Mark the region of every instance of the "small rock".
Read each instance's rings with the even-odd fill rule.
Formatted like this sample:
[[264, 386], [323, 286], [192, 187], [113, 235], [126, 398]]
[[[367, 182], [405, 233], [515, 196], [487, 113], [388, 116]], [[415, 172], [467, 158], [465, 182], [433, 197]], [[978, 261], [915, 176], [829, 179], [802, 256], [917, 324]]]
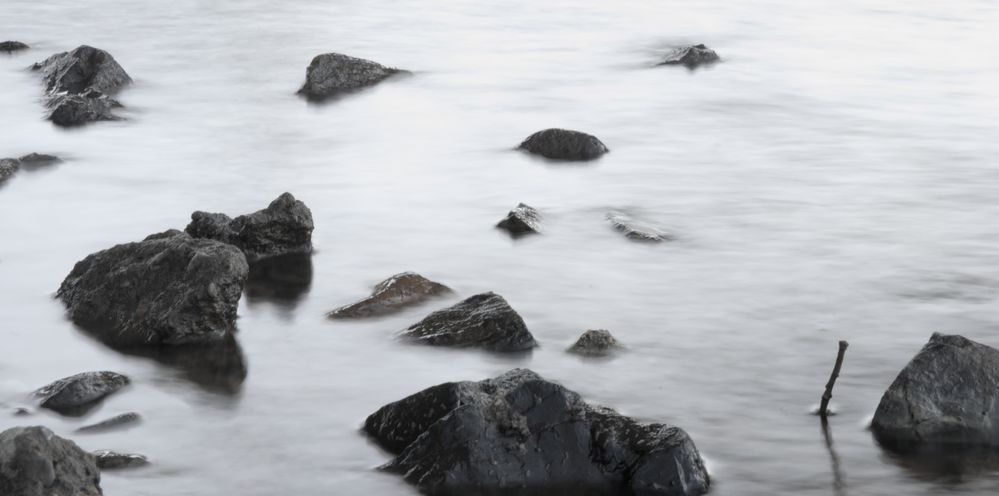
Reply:
[[376, 285], [371, 296], [355, 303], [338, 308], [327, 314], [330, 319], [347, 319], [383, 316], [398, 312], [406, 308], [418, 305], [437, 297], [454, 293], [448, 287], [412, 272], [405, 272], [392, 276]]
[[606, 330], [586, 330], [579, 338], [567, 351], [580, 355], [597, 357], [609, 355], [621, 347], [618, 341]]
[[719, 56], [712, 50], [701, 44], [679, 47], [668, 53], [664, 59], [659, 65], [683, 65], [690, 69], [692, 69], [703, 64], [709, 64], [714, 63], [720, 60]]
[[21, 417], [26, 416], [30, 416], [32, 413], [30, 409], [23, 407], [19, 407], [14, 410], [13, 414], [16, 416], [20, 416]]
[[53, 155], [34, 153], [22, 156], [18, 159], [23, 167], [40, 167], [62, 162], [62, 159]]
[[627, 237], [634, 240], [655, 242], [668, 241], [675, 238], [666, 231], [646, 222], [632, 218], [628, 215], [618, 212], [609, 212], [607, 218], [615, 229], [623, 233]]
[[341, 93], [354, 90], [373, 85], [385, 79], [394, 75], [408, 72], [397, 69], [386, 67], [372, 61], [348, 56], [336, 53], [329, 53], [316, 56], [311, 62], [307, 70], [306, 81], [298, 93], [311, 100], [322, 100]]
[[232, 219], [224, 214], [197, 211], [192, 214], [192, 221], [184, 230], [193, 237], [211, 239], [234, 245], [241, 249], [250, 262], [266, 257], [294, 253], [311, 253], [312, 249], [311, 236], [314, 226], [310, 209], [290, 193], [283, 193], [265, 209]]
[[519, 145], [520, 149], [552, 159], [583, 161], [595, 159], [608, 152], [608, 148], [596, 137], [582, 132], [570, 130], [552, 128], [540, 131], [531, 135]]
[[118, 415], [97, 423], [88, 425], [79, 428], [74, 432], [81, 433], [97, 433], [135, 426], [141, 421], [141, 416], [135, 412], [129, 412]]
[[49, 110], [47, 118], [55, 124], [64, 127], [70, 127], [79, 126], [91, 122], [120, 120], [120, 118], [112, 113], [112, 109], [120, 105], [114, 100], [102, 94], [88, 93], [89, 96], [74, 94], [62, 94], [54, 96], [46, 103]]
[[97, 467], [101, 470], [116, 470], [134, 468], [145, 466], [149, 464], [148, 459], [144, 456], [136, 454], [130, 454], [120, 453], [109, 450], [100, 450], [92, 452], [96, 462]]
[[4, 496], [101, 496], [100, 473], [93, 456], [79, 448], [75, 443], [57, 436], [47, 428], [39, 426], [11, 428], [0, 433], [0, 493]]
[[476, 347], [496, 352], [513, 352], [530, 350], [538, 345], [523, 320], [500, 295], [489, 292], [473, 296], [452, 306], [432, 313], [400, 334], [403, 338], [419, 343], [436, 346], [461, 347]]
[[24, 50], [30, 48], [27, 44], [17, 41], [5, 41], [0, 43], [0, 52], [12, 53], [16, 51]]
[[4, 182], [20, 170], [20, 160], [9, 158], [0, 159], [0, 183]]
[[540, 215], [537, 210], [521, 202], [517, 207], [509, 212], [507, 217], [499, 222], [496, 227], [507, 230], [511, 235], [516, 237], [527, 234], [536, 233], [540, 233]]
[[34, 393], [35, 397], [41, 399], [40, 406], [57, 412], [61, 414], [77, 416], [87, 412], [108, 395], [112, 394], [130, 383], [128, 376], [113, 372], [105, 371], [81, 373], [61, 379], [39, 389]]

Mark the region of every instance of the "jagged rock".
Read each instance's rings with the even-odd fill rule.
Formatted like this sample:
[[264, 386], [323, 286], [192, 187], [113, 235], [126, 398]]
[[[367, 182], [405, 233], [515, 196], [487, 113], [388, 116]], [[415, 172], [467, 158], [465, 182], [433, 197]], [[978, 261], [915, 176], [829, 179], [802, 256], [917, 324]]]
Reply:
[[628, 238], [641, 241], [661, 242], [675, 239], [670, 233], [644, 221], [635, 219], [626, 214], [618, 212], [609, 212], [607, 218], [613, 227], [624, 234]]
[[129, 384], [131, 380], [126, 376], [118, 373], [106, 371], [85, 372], [58, 380], [35, 391], [34, 396], [41, 400], [40, 406], [65, 415], [82, 415], [97, 405], [100, 401]]
[[75, 432], [80, 433], [97, 433], [131, 427], [141, 422], [141, 416], [135, 412], [128, 412], [126, 413], [117, 415], [103, 421], [78, 428]]
[[78, 263], [62, 283], [56, 295], [67, 307], [70, 318], [109, 345], [123, 347], [173, 345], [223, 341], [234, 328], [237, 306], [248, 271], [246, 257], [234, 246], [209, 239], [195, 239], [185, 233], [171, 230], [150, 236], [141, 242], [125, 243], [90, 255]]
[[502, 296], [489, 292], [470, 297], [450, 307], [432, 313], [400, 334], [405, 339], [428, 345], [455, 347], [476, 347], [497, 352], [510, 352], [530, 350], [538, 345], [523, 320], [509, 305]]
[[265, 257], [294, 253], [311, 253], [312, 249], [311, 237], [314, 226], [311, 212], [307, 206], [289, 193], [283, 193], [265, 209], [232, 219], [224, 214], [197, 211], [192, 214], [192, 221], [184, 231], [196, 238], [207, 238], [234, 245], [241, 249], [249, 260], [253, 261]]
[[709, 488], [709, 478], [695, 444], [681, 428], [660, 424], [640, 424], [609, 409], [586, 404], [577, 393], [548, 381], [529, 370], [515, 369], [498, 377], [478, 382], [443, 383], [384, 406], [365, 420], [364, 431], [396, 457], [381, 468], [401, 475], [425, 493], [434, 495], [487, 494], [506, 490], [521, 494], [632, 494], [674, 496], [703, 494]]
[[0, 43], [0, 51], [10, 53], [30, 48], [27, 44], [17, 41], [5, 41]]
[[373, 85], [385, 79], [394, 75], [408, 72], [393, 68], [386, 67], [372, 61], [348, 56], [336, 53], [327, 53], [314, 57], [307, 70], [306, 81], [298, 93], [312, 100], [322, 100], [335, 95]]
[[376, 285], [370, 296], [358, 302], [335, 309], [326, 315], [332, 319], [345, 319], [371, 317], [388, 315], [425, 302], [437, 297], [454, 293], [451, 289], [444, 285], [427, 279], [420, 275], [412, 272], [405, 272], [392, 276]]
[[112, 113], [112, 109], [121, 106], [118, 102], [105, 95], [92, 91], [83, 95], [75, 94], [61, 94], [51, 97], [47, 104], [49, 111], [47, 118], [55, 124], [66, 127], [78, 126], [90, 122], [119, 120], [121, 119]]
[[567, 351], [577, 354], [587, 356], [606, 356], [612, 353], [621, 347], [618, 341], [606, 330], [587, 330], [578, 339]]
[[703, 64], [709, 64], [714, 63], [720, 60], [719, 56], [712, 50], [701, 44], [679, 47], [666, 54], [664, 60], [658, 65], [683, 65], [691, 69]]
[[46, 105], [49, 110], [48, 119], [59, 126], [75, 126], [94, 121], [119, 119], [112, 112], [112, 108], [121, 107], [120, 103], [109, 97], [132, 81], [128, 75], [108, 52], [85, 45], [71, 51], [55, 54], [44, 61], [33, 65], [30, 69], [41, 72], [49, 98]]
[[517, 207], [509, 212], [506, 218], [500, 221], [496, 227], [507, 230], [513, 237], [534, 233], [540, 233], [540, 215], [538, 211], [532, 207], [521, 202]]
[[0, 493], [4, 496], [101, 496], [100, 473], [93, 456], [81, 449], [71, 441], [59, 437], [45, 427], [33, 426], [12, 428], [0, 433]]
[[97, 467], [101, 470], [116, 470], [141, 467], [149, 464], [148, 459], [144, 456], [136, 454], [130, 454], [120, 453], [109, 450], [99, 450], [92, 453], [96, 461]]
[[578, 131], [552, 128], [540, 131], [531, 135], [519, 145], [520, 149], [552, 159], [580, 161], [591, 160], [599, 157], [609, 150], [597, 137]]
[[15, 174], [20, 170], [20, 161], [16, 159], [7, 158], [5, 159], [0, 159], [0, 183], [4, 182]]
[[871, 428], [881, 442], [901, 448], [922, 444], [988, 445], [999, 446], [999, 404], [996, 399], [999, 388], [999, 350], [970, 340], [959, 335], [946, 335], [934, 333], [922, 350], [907, 364], [884, 394], [875, 413]]

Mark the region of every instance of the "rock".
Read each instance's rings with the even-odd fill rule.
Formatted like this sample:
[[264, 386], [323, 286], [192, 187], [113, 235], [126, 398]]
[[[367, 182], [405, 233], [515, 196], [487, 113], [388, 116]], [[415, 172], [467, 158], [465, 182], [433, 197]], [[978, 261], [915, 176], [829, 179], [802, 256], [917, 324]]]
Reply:
[[608, 151], [607, 147], [598, 139], [594, 136], [577, 131], [553, 128], [537, 132], [531, 135], [519, 145], [520, 149], [552, 159], [582, 161], [596, 159]]
[[30, 416], [32, 413], [30, 409], [23, 407], [18, 407], [13, 412], [14, 416], [18, 416], [21, 417], [26, 416]]
[[607, 218], [615, 229], [623, 233], [627, 237], [634, 240], [657, 242], [673, 240], [674, 238], [671, 234], [653, 225], [643, 221], [635, 219], [626, 214], [618, 212], [609, 212]]
[[612, 353], [621, 347], [618, 341], [606, 330], [587, 330], [578, 339], [567, 351], [577, 354], [587, 356], [606, 356]]
[[79, 126], [90, 122], [119, 120], [121, 119], [112, 113], [112, 109], [121, 106], [116, 101], [102, 94], [91, 92], [88, 96], [72, 94], [62, 94], [54, 96], [46, 103], [49, 110], [47, 119], [60, 126], [69, 127]]
[[46, 105], [49, 110], [48, 119], [59, 126], [77, 126], [89, 122], [120, 119], [112, 113], [112, 109], [122, 105], [108, 96], [113, 94], [132, 81], [128, 75], [108, 52], [84, 45], [70, 51], [53, 55], [44, 61], [33, 65], [32, 70], [41, 72], [49, 98]]
[[999, 350], [970, 340], [958, 335], [945, 335], [934, 333], [927, 344], [905, 367], [883, 395], [873, 418], [871, 429], [882, 443], [901, 448], [922, 444], [987, 445], [999, 446], [999, 405], [996, 401], [996, 393], [999, 389]]
[[107, 396], [130, 384], [130, 379], [126, 376], [118, 373], [106, 371], [88, 372], [78, 374], [58, 380], [35, 391], [33, 395], [41, 400], [40, 406], [65, 415], [82, 415], [91, 409]]
[[251, 262], [264, 257], [294, 253], [311, 253], [312, 249], [311, 236], [314, 226], [311, 212], [307, 206], [289, 193], [283, 193], [265, 209], [232, 219], [223, 214], [197, 211], [192, 214], [192, 221], [184, 230], [193, 237], [212, 239], [234, 245], [241, 249]]
[[22, 166], [29, 168], [32, 167], [40, 167], [62, 162], [62, 159], [53, 155], [34, 153], [22, 156], [18, 159]]
[[2, 183], [11, 177], [20, 170], [20, 160], [9, 158], [4, 159], [0, 159], [0, 183]]
[[100, 473], [93, 456], [81, 449], [71, 441], [61, 438], [45, 427], [33, 426], [12, 428], [0, 433], [0, 493], [4, 496], [100, 496], [102, 492], [100, 485]]
[[8, 53], [8, 54], [17, 51], [28, 49], [29, 47], [28, 45], [21, 42], [15, 41], [5, 41], [0, 43], [0, 51]]
[[92, 453], [100, 470], [115, 470], [142, 467], [149, 464], [148, 459], [144, 456], [136, 454], [128, 454], [120, 453], [109, 450], [99, 450]]
[[664, 59], [659, 65], [683, 65], [690, 69], [692, 69], [700, 65], [714, 63], [720, 60], [719, 56], [712, 50], [701, 44], [686, 46], [676, 48], [666, 55]]
[[709, 488], [709, 478], [695, 444], [681, 428], [660, 424], [640, 424], [607, 408], [588, 405], [575, 393], [528, 370], [515, 369], [495, 378], [477, 382], [442, 383], [385, 406], [367, 418], [363, 430], [380, 445], [397, 456], [381, 468], [399, 474], [426, 494], [478, 494], [506, 490], [521, 493], [684, 495], [701, 495]]
[[327, 317], [333, 319], [348, 319], [383, 316], [399, 312], [404, 309], [424, 303], [434, 298], [454, 293], [451, 289], [446, 286], [428, 279], [418, 274], [411, 272], [404, 272], [392, 276], [376, 285], [371, 295], [363, 300], [336, 309], [328, 313]]
[[118, 415], [97, 423], [88, 425], [79, 428], [74, 432], [81, 433], [97, 433], [120, 429], [134, 426], [141, 422], [141, 416], [135, 412], [128, 412], [123, 414]]
[[62, 283], [56, 295], [67, 305], [69, 317], [76, 323], [110, 345], [122, 347], [173, 345], [223, 341], [234, 328], [237, 306], [248, 272], [246, 257], [234, 246], [208, 239], [195, 239], [185, 233], [172, 230], [149, 236], [144, 241], [122, 244], [90, 255], [78, 263]]
[[386, 67], [372, 61], [351, 57], [336, 53], [328, 53], [315, 56], [307, 69], [306, 81], [298, 93], [312, 100], [322, 100], [335, 95], [373, 85], [385, 79], [394, 75], [408, 72], [393, 68]]
[[499, 222], [496, 227], [507, 230], [511, 235], [516, 237], [527, 234], [540, 233], [540, 215], [537, 210], [521, 202], [517, 207], [509, 212], [506, 218]]
[[432, 313], [400, 334], [405, 339], [428, 345], [455, 347], [476, 347], [497, 352], [509, 352], [524, 351], [534, 348], [537, 344], [521, 317], [512, 309], [502, 296], [489, 292], [470, 297], [450, 307]]

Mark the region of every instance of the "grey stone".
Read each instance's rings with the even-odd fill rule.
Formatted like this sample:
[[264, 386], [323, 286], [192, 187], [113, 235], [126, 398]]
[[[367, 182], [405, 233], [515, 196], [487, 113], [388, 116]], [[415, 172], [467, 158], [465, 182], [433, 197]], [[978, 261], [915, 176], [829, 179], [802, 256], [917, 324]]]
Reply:
[[31, 68], [41, 73], [49, 99], [45, 106], [49, 109], [47, 118], [58, 126], [77, 126], [93, 121], [119, 120], [111, 110], [122, 105], [109, 97], [133, 81], [109, 53], [99, 49], [84, 45], [71, 51], [55, 54], [42, 62], [34, 64]]
[[21, 165], [28, 168], [35, 167], [41, 167], [62, 162], [62, 159], [54, 155], [34, 153], [30, 153], [19, 158]]
[[30, 48], [27, 44], [17, 41], [5, 41], [0, 43], [0, 52], [11, 53]]
[[596, 137], [579, 131], [552, 128], [540, 131], [531, 135], [519, 145], [519, 149], [551, 159], [578, 161], [583, 161], [595, 159], [608, 152], [608, 148]]
[[586, 330], [578, 339], [567, 351], [584, 356], [591, 356], [596, 357], [609, 355], [621, 347], [618, 341], [606, 330]]
[[85, 372], [61, 379], [47, 385], [35, 391], [34, 396], [41, 400], [40, 406], [66, 415], [82, 415], [91, 409], [107, 396], [116, 392], [130, 383], [130, 379], [126, 376], [115, 372], [105, 371]]
[[270, 203], [266, 209], [232, 219], [224, 214], [197, 211], [192, 214], [192, 221], [184, 230], [193, 237], [212, 239], [234, 245], [243, 251], [249, 261], [253, 261], [265, 257], [295, 253], [311, 253], [312, 249], [311, 237], [314, 227], [311, 211], [305, 204], [286, 192]]
[[4, 496], [101, 496], [100, 473], [93, 456], [81, 449], [71, 441], [59, 437], [45, 427], [34, 426], [12, 428], [0, 433], [0, 493]]
[[385, 406], [367, 418], [363, 430], [395, 457], [381, 468], [399, 474], [426, 494], [514, 494], [597, 494], [698, 495], [707, 491], [710, 483], [704, 464], [691, 438], [680, 428], [662, 424], [641, 424], [610, 409], [588, 405], [576, 393], [544, 379], [530, 370], [516, 369], [497, 377], [479, 382], [456, 382], [437, 385]]
[[621, 232], [627, 237], [634, 240], [643, 241], [657, 242], [673, 240], [675, 237], [665, 230], [660, 228], [645, 221], [633, 218], [629, 215], [619, 212], [611, 212], [607, 214], [607, 218], [615, 229]]
[[0, 159], [0, 184], [10, 178], [20, 170], [20, 161], [12, 158], [7, 158], [3, 159]]
[[105, 95], [94, 92], [90, 92], [85, 95], [73, 94], [61, 94], [52, 96], [46, 104], [49, 110], [47, 118], [58, 126], [69, 127], [79, 126], [91, 122], [120, 120], [120, 118], [112, 113], [112, 109], [121, 105]]
[[88, 425], [79, 428], [74, 432], [81, 433], [99, 433], [122, 429], [134, 426], [141, 422], [141, 416], [135, 412], [129, 412], [120, 414], [100, 422]]
[[394, 75], [407, 72], [394, 68], [386, 67], [372, 61], [348, 56], [336, 53], [327, 53], [314, 57], [307, 70], [306, 81], [298, 93], [312, 100], [322, 100], [346, 92], [373, 85], [385, 79]]
[[148, 459], [142, 455], [121, 453], [109, 450], [99, 450], [92, 453], [100, 470], [117, 470], [142, 467], [149, 464]]
[[513, 352], [530, 350], [538, 345], [523, 320], [509, 305], [502, 296], [489, 292], [470, 297], [450, 307], [432, 313], [400, 334], [402, 338], [418, 343], [436, 346], [459, 347], [475, 347], [496, 352]]
[[519, 205], [508, 213], [507, 217], [500, 221], [496, 227], [506, 230], [514, 237], [541, 232], [540, 223], [540, 215], [538, 211], [532, 207], [521, 202]]
[[413, 306], [419, 305], [437, 297], [454, 293], [451, 289], [444, 285], [430, 280], [418, 274], [411, 272], [405, 272], [392, 276], [376, 285], [371, 295], [363, 300], [332, 310], [327, 316], [332, 319], [349, 319], [382, 316], [391, 314]]
[[711, 64], [719, 61], [720, 59], [716, 52], [702, 44], [679, 47], [674, 49], [666, 55], [664, 59], [659, 65], [682, 65], [692, 69], [704, 64]]

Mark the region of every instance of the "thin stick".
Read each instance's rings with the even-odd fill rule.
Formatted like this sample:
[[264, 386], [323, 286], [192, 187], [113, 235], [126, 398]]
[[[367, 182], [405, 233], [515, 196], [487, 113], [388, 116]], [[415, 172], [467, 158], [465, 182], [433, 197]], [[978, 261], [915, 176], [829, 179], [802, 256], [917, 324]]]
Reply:
[[828, 416], [828, 404], [832, 396], [833, 387], [837, 378], [838, 378], [846, 350], [849, 345], [847, 341], [840, 340], [839, 343], [839, 348], [836, 362], [829, 380], [826, 385], [825, 390], [821, 398], [820, 408], [818, 414], [824, 419]]

